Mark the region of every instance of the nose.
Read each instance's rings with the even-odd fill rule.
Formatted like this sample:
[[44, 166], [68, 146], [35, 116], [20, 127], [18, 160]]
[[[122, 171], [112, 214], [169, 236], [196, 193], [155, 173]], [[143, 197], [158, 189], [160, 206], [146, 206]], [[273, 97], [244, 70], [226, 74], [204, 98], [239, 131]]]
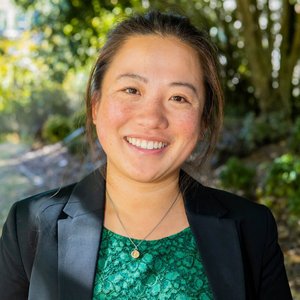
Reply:
[[167, 112], [163, 104], [163, 102], [158, 99], [153, 100], [155, 99], [151, 98], [153, 99], [146, 99], [141, 107], [137, 117], [137, 124], [148, 129], [164, 129], [168, 127], [168, 123]]

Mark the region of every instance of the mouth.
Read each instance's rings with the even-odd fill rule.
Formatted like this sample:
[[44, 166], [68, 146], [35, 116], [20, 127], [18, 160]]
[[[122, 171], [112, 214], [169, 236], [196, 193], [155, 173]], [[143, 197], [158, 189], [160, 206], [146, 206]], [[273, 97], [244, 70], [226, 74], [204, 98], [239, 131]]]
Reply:
[[148, 140], [136, 138], [130, 137], [125, 137], [125, 140], [130, 144], [138, 148], [147, 150], [151, 150], [155, 149], [156, 150], [165, 148], [168, 144], [164, 142], [160, 141]]

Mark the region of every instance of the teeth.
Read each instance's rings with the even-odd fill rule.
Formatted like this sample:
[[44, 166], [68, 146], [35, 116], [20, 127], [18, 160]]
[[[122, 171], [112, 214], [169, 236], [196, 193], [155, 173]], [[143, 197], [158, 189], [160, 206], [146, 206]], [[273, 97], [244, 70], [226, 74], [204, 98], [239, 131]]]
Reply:
[[155, 142], [152, 141], [148, 142], [147, 148], [149, 149], [153, 149], [154, 145], [154, 143]]
[[129, 143], [133, 145], [141, 148], [144, 149], [152, 150], [153, 149], [159, 149], [163, 148], [168, 144], [161, 142], [155, 141], [151, 141], [143, 140], [135, 138], [128, 137], [126, 138]]

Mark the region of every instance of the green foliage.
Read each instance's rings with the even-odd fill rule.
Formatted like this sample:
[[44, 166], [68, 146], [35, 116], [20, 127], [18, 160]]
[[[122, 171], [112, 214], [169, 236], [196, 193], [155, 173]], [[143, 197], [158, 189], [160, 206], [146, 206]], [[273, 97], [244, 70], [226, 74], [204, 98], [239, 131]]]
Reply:
[[62, 82], [66, 73], [71, 68], [77, 68], [90, 62], [97, 54], [98, 50], [103, 44], [109, 31], [117, 21], [130, 14], [134, 11], [140, 11], [144, 10], [141, 2], [136, 0], [126, 1], [87, 1], [81, 0], [71, 1], [67, 0], [53, 1], [42, 0], [34, 1], [15, 0], [16, 4], [28, 11], [34, 12], [34, 17], [32, 21], [33, 31], [43, 39], [38, 50], [39, 56], [44, 59], [49, 67], [49, 75], [58, 82]]
[[41, 129], [44, 123], [50, 115], [57, 114], [67, 116], [70, 112], [69, 104], [69, 100], [63, 90], [58, 86], [51, 86], [44, 88], [39, 88], [32, 90], [30, 95], [28, 98], [28, 103], [23, 106], [16, 102], [15, 108], [16, 118], [19, 125], [19, 131], [25, 135], [31, 134], [39, 137]]
[[86, 113], [85, 109], [81, 109], [73, 113], [73, 115], [71, 117], [71, 124], [73, 129], [76, 130], [78, 128], [85, 127]]
[[246, 165], [239, 158], [233, 157], [228, 160], [220, 174], [221, 183], [224, 188], [228, 188], [236, 192], [241, 192], [247, 196], [251, 196], [253, 194], [254, 186], [255, 173], [255, 169]]
[[242, 141], [246, 150], [246, 152], [250, 152], [258, 147], [268, 143], [276, 142], [283, 138], [285, 138], [288, 132], [289, 122], [283, 114], [279, 113], [275, 113], [266, 115], [262, 115], [261, 117], [256, 117], [254, 113], [252, 112], [245, 117], [240, 134], [240, 138]]
[[67, 115], [71, 112], [69, 105], [70, 101], [60, 86], [56, 85], [35, 87], [30, 91], [29, 95], [19, 99], [13, 94], [6, 100], [10, 100], [9, 105], [6, 106], [1, 113], [1, 117], [0, 126], [0, 133], [18, 132], [21, 137], [25, 138], [29, 136], [37, 138], [40, 138], [41, 130], [44, 123], [50, 115], [56, 114]]
[[1, 51], [0, 60], [0, 113], [14, 113], [14, 105], [16, 101], [22, 105], [27, 104], [31, 88], [37, 86], [41, 86], [43, 77], [41, 76], [42, 72], [46, 71], [45, 67], [38, 58], [34, 63], [32, 60], [36, 47], [29, 37], [29, 35], [26, 31], [19, 40], [8, 40], [0, 39], [0, 47]]
[[49, 80], [49, 67], [41, 57], [36, 57], [38, 45], [34, 43], [29, 33], [25, 32], [19, 40], [0, 40], [0, 48], [3, 55], [0, 56], [0, 75], [1, 79], [0, 86], [0, 135], [4, 135], [8, 133], [18, 132], [23, 139], [30, 137], [32, 139], [41, 137], [41, 131], [44, 123], [50, 115], [57, 114], [68, 116], [74, 110], [78, 107], [79, 103], [83, 97], [82, 95], [84, 90], [80, 84], [85, 81], [83, 68], [77, 77], [73, 72], [66, 73], [67, 80], [63, 85]]
[[60, 141], [64, 139], [71, 131], [71, 126], [70, 121], [66, 117], [59, 115], [53, 115], [48, 118], [43, 127], [42, 134], [43, 139], [47, 142], [51, 143], [55, 143]]
[[[89, 150], [89, 146], [84, 133], [84, 129], [83, 130], [83, 132], [82, 132], [77, 136], [69, 142], [67, 142], [67, 146], [70, 153], [74, 155], [83, 156], [87, 154]], [[70, 123], [72, 128], [72, 132], [74, 132], [79, 129], [82, 128], [85, 128], [85, 124], [86, 114], [85, 109], [81, 109], [74, 112], [70, 119]]]
[[268, 169], [266, 176], [266, 180], [261, 192], [260, 197], [261, 201], [278, 210], [279, 211], [283, 207], [287, 206], [288, 211], [291, 215], [291, 218], [299, 219], [300, 215], [300, 157], [292, 154], [285, 154], [275, 159]]
[[300, 154], [300, 118], [299, 116], [296, 120], [291, 132], [291, 134], [288, 142], [290, 150], [294, 152], [295, 153]]

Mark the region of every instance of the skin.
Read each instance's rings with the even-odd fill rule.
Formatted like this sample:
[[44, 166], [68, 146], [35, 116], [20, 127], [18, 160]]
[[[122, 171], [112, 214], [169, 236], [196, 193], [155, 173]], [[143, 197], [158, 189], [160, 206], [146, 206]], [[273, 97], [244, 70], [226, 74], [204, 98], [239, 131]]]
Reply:
[[[192, 48], [174, 37], [162, 37], [158, 35], [147, 35], [130, 37], [117, 52], [110, 65], [104, 77], [100, 95], [94, 94], [93, 119], [99, 140], [107, 156], [107, 188], [116, 205], [120, 215], [131, 237], [142, 238], [156, 225], [173, 201], [178, 191], [178, 179], [180, 168], [195, 147], [201, 136], [201, 119], [204, 103], [204, 90], [202, 69], [196, 51]], [[163, 237], [177, 232], [188, 226], [184, 210], [181, 194], [175, 206], [161, 225], [148, 239], [154, 239]], [[109, 201], [107, 201], [105, 213], [105, 226], [116, 233], [126, 235], [123, 230]], [[156, 149], [143, 149], [139, 144], [147, 145], [151, 148], [156, 145]]]

